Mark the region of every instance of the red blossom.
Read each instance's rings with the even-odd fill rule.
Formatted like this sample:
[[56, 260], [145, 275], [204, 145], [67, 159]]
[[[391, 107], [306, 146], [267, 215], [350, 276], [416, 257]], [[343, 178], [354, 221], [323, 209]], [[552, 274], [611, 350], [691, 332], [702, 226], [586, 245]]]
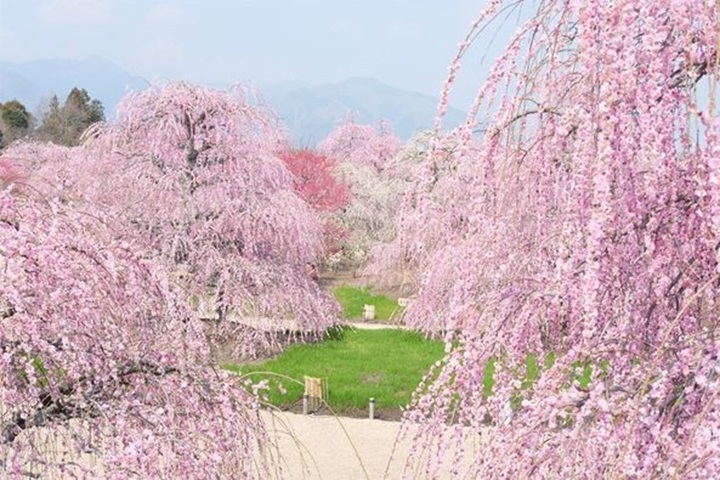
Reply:
[[347, 186], [338, 181], [332, 174], [334, 162], [330, 161], [327, 156], [308, 149], [294, 149], [281, 152], [280, 157], [287, 166], [293, 175], [293, 182], [296, 192], [311, 206], [317, 210], [331, 212], [336, 210], [347, 204], [349, 197]]

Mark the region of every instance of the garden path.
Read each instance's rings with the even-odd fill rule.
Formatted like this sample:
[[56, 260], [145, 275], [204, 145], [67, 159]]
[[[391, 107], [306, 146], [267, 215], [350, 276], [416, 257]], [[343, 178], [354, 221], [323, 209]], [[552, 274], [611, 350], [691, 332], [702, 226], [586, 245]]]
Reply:
[[[424, 472], [412, 468], [405, 473], [405, 464], [411, 449], [412, 438], [398, 439], [402, 423], [388, 421], [326, 416], [303, 415], [286, 412], [269, 412], [263, 411], [262, 415], [272, 439], [279, 448], [285, 477], [295, 479], [327, 479], [332, 480], [426, 478]], [[475, 457], [479, 445], [466, 442], [463, 456], [465, 464]], [[438, 478], [445, 479], [454, 478], [447, 467]], [[415, 429], [411, 425], [409, 432], [413, 433]], [[447, 455], [453, 455], [452, 449]]]

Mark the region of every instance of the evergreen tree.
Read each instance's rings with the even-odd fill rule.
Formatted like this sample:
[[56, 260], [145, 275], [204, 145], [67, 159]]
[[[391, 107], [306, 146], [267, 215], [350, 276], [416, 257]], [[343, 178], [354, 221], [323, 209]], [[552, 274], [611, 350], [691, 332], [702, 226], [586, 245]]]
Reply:
[[62, 145], [71, 146], [77, 145], [84, 131], [91, 125], [105, 120], [104, 107], [98, 99], [91, 99], [86, 90], [75, 87], [71, 90], [62, 106], [60, 106], [57, 96], [51, 98], [44, 112], [38, 134], [39, 139]]
[[31, 115], [23, 104], [17, 100], [14, 99], [0, 105], [0, 149], [13, 141], [29, 134], [33, 124], [33, 119]]

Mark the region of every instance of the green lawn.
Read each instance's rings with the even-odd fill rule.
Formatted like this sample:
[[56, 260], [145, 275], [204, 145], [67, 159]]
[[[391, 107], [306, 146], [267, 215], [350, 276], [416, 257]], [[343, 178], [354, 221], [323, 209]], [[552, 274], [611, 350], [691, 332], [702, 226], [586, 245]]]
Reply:
[[[409, 403], [412, 393], [432, 364], [441, 359], [444, 354], [443, 342], [435, 340], [428, 340], [416, 332], [389, 329], [377, 330], [346, 330], [338, 338], [311, 345], [295, 344], [278, 357], [261, 364], [243, 365], [224, 365], [226, 369], [251, 377], [255, 382], [268, 378], [271, 385], [269, 399], [271, 404], [281, 407], [297, 409], [301, 403], [304, 390], [303, 376], [319, 377], [328, 384], [327, 399], [332, 410], [340, 414], [356, 413], [366, 411], [370, 397], [375, 398], [378, 411], [397, 411]], [[277, 386], [278, 382], [288, 391], [283, 395]]]
[[372, 294], [369, 290], [351, 286], [342, 286], [334, 289], [333, 292], [337, 300], [342, 307], [344, 317], [350, 319], [361, 319], [363, 316], [363, 308], [366, 304], [375, 306], [375, 320], [389, 320], [393, 314], [400, 313], [400, 308], [395, 300], [391, 299], [384, 295], [380, 294]]

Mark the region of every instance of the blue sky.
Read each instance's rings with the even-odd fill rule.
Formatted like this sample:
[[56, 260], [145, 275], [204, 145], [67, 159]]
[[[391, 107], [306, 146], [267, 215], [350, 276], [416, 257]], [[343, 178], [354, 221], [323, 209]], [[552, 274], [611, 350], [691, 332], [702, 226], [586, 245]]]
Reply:
[[[118, 64], [129, 72], [150, 79], [181, 79], [203, 84], [222, 86], [240, 82], [257, 84], [297, 81], [318, 85], [357, 76], [369, 76], [398, 87], [437, 96], [458, 43], [463, 39], [471, 23], [485, 4], [485, 0], [0, 0], [0, 60], [19, 62], [45, 58], [80, 58], [97, 55]], [[465, 75], [450, 103], [462, 108], [469, 104], [492, 55], [481, 64], [482, 50], [488, 46], [480, 43], [465, 63]]]

